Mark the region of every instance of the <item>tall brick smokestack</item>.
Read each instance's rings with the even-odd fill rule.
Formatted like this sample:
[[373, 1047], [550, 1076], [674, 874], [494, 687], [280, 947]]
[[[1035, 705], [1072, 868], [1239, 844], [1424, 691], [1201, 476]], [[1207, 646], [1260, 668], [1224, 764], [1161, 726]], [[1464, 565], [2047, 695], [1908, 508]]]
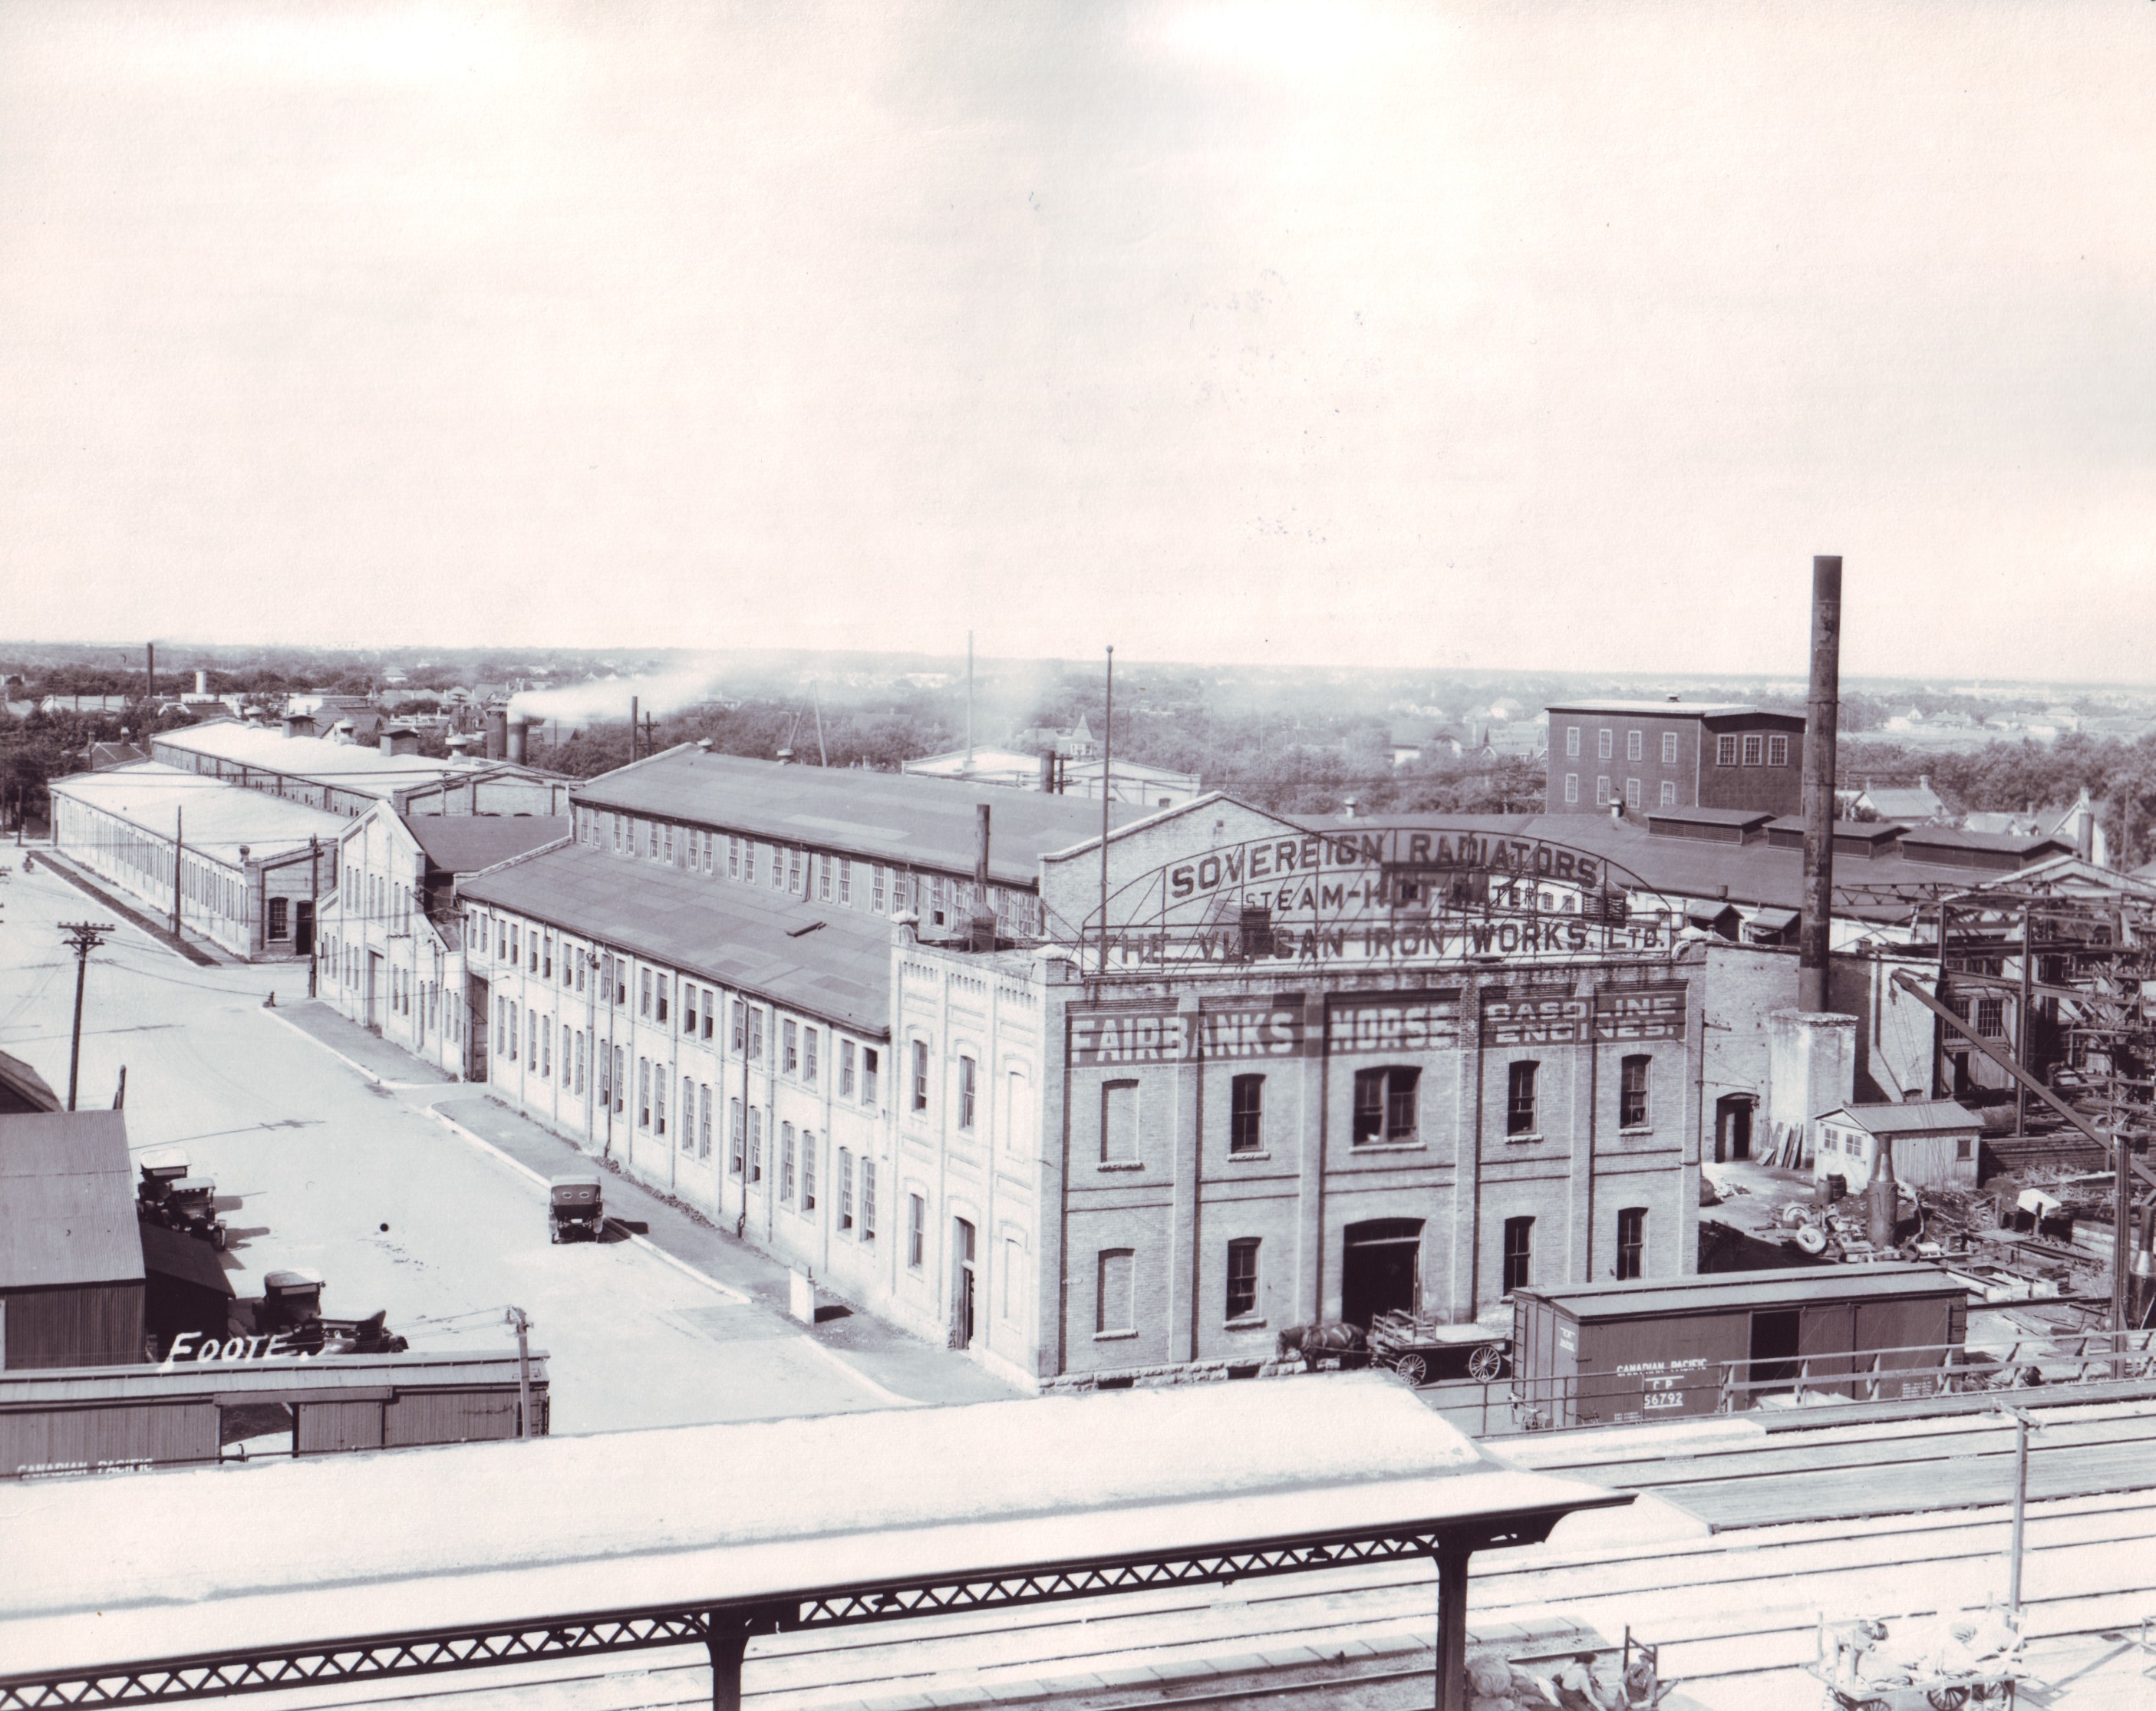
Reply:
[[1802, 782], [1804, 814], [1803, 878], [1799, 924], [1799, 1010], [1814, 1014], [1828, 1011], [1829, 955], [1833, 887], [1833, 830], [1835, 812], [1838, 680], [1842, 566], [1840, 556], [1818, 556], [1814, 560], [1810, 683]]

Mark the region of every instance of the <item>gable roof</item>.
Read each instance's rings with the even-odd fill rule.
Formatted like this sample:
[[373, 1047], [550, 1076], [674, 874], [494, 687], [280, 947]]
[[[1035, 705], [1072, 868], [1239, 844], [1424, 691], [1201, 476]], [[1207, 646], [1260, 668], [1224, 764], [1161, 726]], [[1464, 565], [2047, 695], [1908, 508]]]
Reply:
[[[708, 752], [685, 744], [593, 779], [573, 791], [576, 804], [718, 829], [783, 844], [811, 846], [863, 859], [970, 876], [974, 866], [977, 804], [991, 805], [991, 878], [999, 884], [1033, 888], [1040, 858], [1099, 835], [1099, 802], [922, 775], [789, 765]], [[1111, 820], [1135, 818], [1141, 809], [1111, 809]]]
[[399, 817], [432, 866], [452, 875], [470, 874], [568, 838], [573, 824], [567, 816], [406, 814]]
[[569, 843], [459, 881], [459, 898], [524, 914], [652, 961], [871, 1035], [889, 1034], [891, 923], [883, 917], [812, 904], [788, 895]]
[[1944, 1099], [1845, 1105], [1825, 1114], [1819, 1121], [1840, 1121], [1876, 1136], [1931, 1133], [1956, 1133], [1982, 1128], [1982, 1119], [1954, 1100]]
[[123, 1112], [92, 1112], [0, 1114], [0, 1202], [7, 1210], [0, 1222], [0, 1289], [141, 1281], [144, 1274]]

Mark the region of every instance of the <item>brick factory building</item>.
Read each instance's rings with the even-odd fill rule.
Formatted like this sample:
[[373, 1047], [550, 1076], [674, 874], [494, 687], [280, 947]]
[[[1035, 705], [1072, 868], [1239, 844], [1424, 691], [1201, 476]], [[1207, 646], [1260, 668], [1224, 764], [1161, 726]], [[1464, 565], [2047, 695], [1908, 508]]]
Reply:
[[1804, 717], [1731, 703], [1689, 703], [1671, 701], [1599, 701], [1555, 705], [1549, 707], [1549, 751], [1546, 811], [1552, 814], [1607, 813], [1614, 804], [1630, 815], [1669, 808], [1763, 811], [1777, 817], [1800, 812]]

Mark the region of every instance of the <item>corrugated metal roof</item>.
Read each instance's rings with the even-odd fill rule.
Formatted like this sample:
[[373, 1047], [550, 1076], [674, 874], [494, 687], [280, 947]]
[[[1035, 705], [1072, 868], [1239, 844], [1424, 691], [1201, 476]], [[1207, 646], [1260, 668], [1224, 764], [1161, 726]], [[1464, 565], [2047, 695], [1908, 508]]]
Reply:
[[[459, 896], [468, 902], [495, 905], [874, 1036], [889, 1034], [891, 925], [884, 917], [817, 905], [762, 889], [570, 845], [459, 883]], [[816, 929], [796, 938], [790, 933], [810, 924]]]
[[307, 850], [311, 835], [331, 845], [350, 825], [348, 819], [269, 794], [153, 761], [52, 780], [49, 790], [121, 819], [154, 840], [172, 840], [177, 812], [187, 849], [205, 859], [238, 867], [242, 845], [255, 862]]
[[567, 816], [408, 814], [400, 818], [433, 865], [452, 875], [474, 872], [568, 837], [573, 822]]
[[[863, 859], [970, 874], [974, 864], [976, 804], [991, 807], [991, 876], [998, 883], [1032, 887], [1037, 883], [1039, 859], [1100, 834], [1099, 802], [924, 775], [788, 765], [706, 752], [685, 745], [603, 775], [575, 789], [572, 799], [580, 804], [719, 829], [781, 843], [810, 845]], [[1135, 819], [1150, 810], [1116, 805], [1111, 823]]]
[[1528, 1287], [1517, 1292], [1542, 1299], [1579, 1321], [1681, 1314], [1728, 1309], [1793, 1307], [1826, 1301], [1894, 1298], [1961, 1292], [1966, 1288], [1934, 1265], [1887, 1263], [1857, 1266], [1830, 1266], [1707, 1274], [1647, 1282], [1629, 1281], [1558, 1287]]
[[0, 1289], [140, 1281], [144, 1276], [123, 1112], [100, 1112], [0, 1114]]
[[1848, 1105], [1825, 1114], [1820, 1121], [1841, 1120], [1876, 1136], [1922, 1133], [1951, 1133], [1982, 1128], [1981, 1118], [1951, 1099]]

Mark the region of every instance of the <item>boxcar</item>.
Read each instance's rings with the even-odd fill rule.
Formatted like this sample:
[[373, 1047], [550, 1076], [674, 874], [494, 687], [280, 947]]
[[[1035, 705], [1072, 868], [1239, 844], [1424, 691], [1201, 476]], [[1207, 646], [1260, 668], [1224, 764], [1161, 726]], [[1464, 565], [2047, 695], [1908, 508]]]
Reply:
[[1938, 1393], [1966, 1333], [1967, 1289], [1935, 1265], [1897, 1263], [1717, 1273], [1651, 1282], [1629, 1282], [1516, 1291], [1514, 1299], [1513, 1395], [1525, 1426], [1553, 1427], [1681, 1417], [1830, 1395], [1874, 1400]]

